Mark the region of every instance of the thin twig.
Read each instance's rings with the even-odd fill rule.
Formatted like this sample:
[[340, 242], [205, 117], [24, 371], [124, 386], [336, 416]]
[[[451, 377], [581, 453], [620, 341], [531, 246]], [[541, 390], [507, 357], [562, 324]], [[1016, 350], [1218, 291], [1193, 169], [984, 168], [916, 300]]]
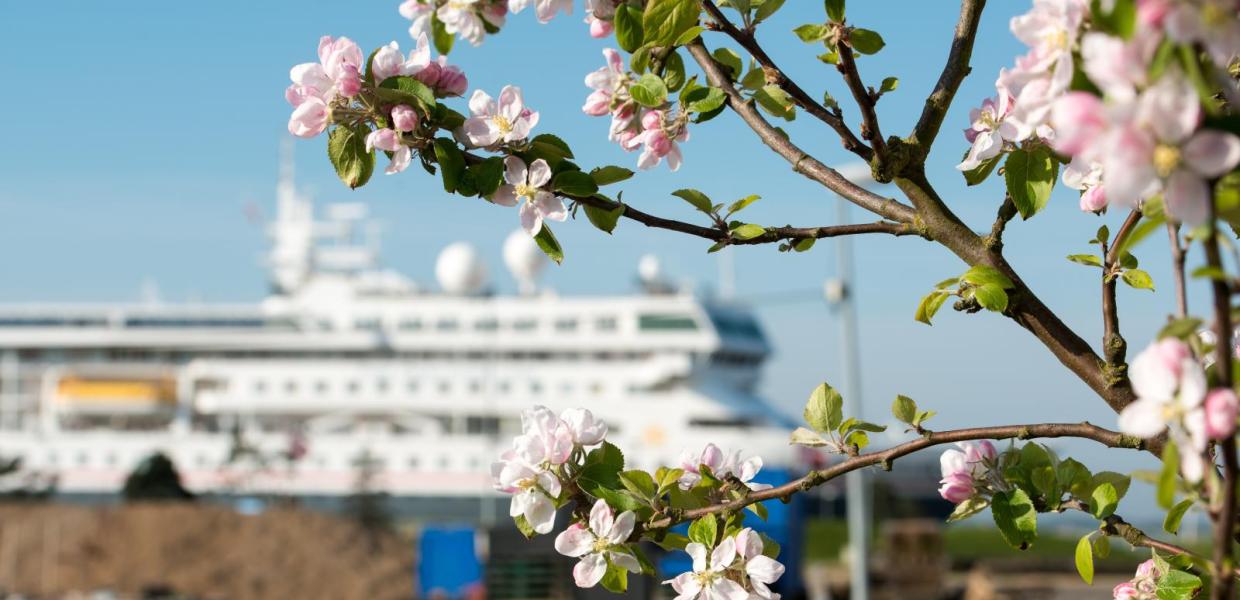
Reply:
[[1128, 237], [1142, 217], [1142, 212], [1133, 209], [1116, 233], [1109, 247], [1103, 242], [1102, 308], [1104, 329], [1103, 340], [1103, 355], [1108, 367], [1111, 380], [1117, 383], [1125, 378], [1123, 363], [1126, 355], [1126, 343], [1119, 330], [1119, 318], [1116, 297], [1118, 278], [1116, 266], [1121, 257], [1120, 253]]
[[876, 99], [866, 88], [860, 76], [846, 32], [848, 30], [840, 26], [836, 44], [836, 50], [840, 59], [836, 66], [845, 81], [859, 108], [862, 118], [861, 134], [867, 140], [880, 160], [886, 155], [887, 150], [875, 110]]
[[923, 160], [927, 156], [959, 87], [971, 70], [970, 61], [981, 15], [985, 6], [985, 0], [963, 0], [953, 42], [942, 72], [933, 91], [926, 99], [921, 116], [910, 137], [917, 153]]
[[1179, 224], [1168, 222], [1166, 226], [1169, 237], [1172, 261], [1173, 277], [1177, 303], [1177, 315], [1180, 319], [1187, 317], [1187, 299], [1185, 269], [1186, 252], [1179, 235]]
[[753, 503], [776, 498], [786, 499], [799, 492], [810, 489], [852, 471], [875, 465], [888, 469], [895, 460], [929, 447], [968, 440], [995, 439], [1020, 439], [1072, 437], [1092, 440], [1108, 447], [1142, 449], [1146, 443], [1140, 439], [1083, 422], [1079, 423], [1050, 423], [986, 427], [937, 432], [926, 431], [922, 437], [879, 452], [859, 454], [829, 467], [811, 472], [800, 478], [770, 489], [750, 492], [746, 496], [724, 503], [684, 511], [675, 515], [660, 517], [647, 524], [645, 529], [659, 529], [709, 514], [725, 512], [736, 512]]
[[[1233, 534], [1236, 520], [1236, 484], [1240, 465], [1237, 461], [1235, 436], [1228, 436], [1219, 446], [1218, 451], [1223, 457], [1223, 482], [1221, 488], [1221, 499], [1215, 522], [1213, 562], [1215, 584], [1211, 590], [1211, 598], [1217, 600], [1230, 599], [1232, 595], [1233, 581], [1225, 575], [1231, 570]], [[1232, 389], [1232, 355], [1234, 351], [1231, 341], [1233, 335], [1231, 323], [1231, 290], [1227, 283], [1218, 278], [1213, 278], [1211, 282], [1213, 299], [1216, 342], [1215, 347], [1216, 352], [1214, 369], [1218, 387]], [[1222, 267], [1214, 202], [1209, 203], [1209, 234], [1204, 244], [1207, 264], [1214, 269], [1221, 271]]]
[[752, 33], [737, 28], [711, 0], [704, 0], [702, 4], [703, 8], [717, 24], [720, 31], [727, 35], [743, 47], [758, 63], [763, 69], [768, 83], [772, 83], [782, 88], [800, 106], [808, 113], [829, 126], [839, 135], [844, 148], [868, 162], [874, 152], [861, 142], [844, 121], [840, 114], [832, 112], [808, 94], [784, 73], [757, 42]]
[[712, 86], [721, 88], [727, 97], [728, 106], [760, 137], [761, 141], [793, 165], [793, 170], [819, 183], [853, 203], [886, 219], [903, 223], [914, 223], [916, 213], [912, 208], [893, 199], [882, 197], [859, 186], [835, 170], [822, 163], [791, 142], [783, 132], [770, 125], [757, 111], [753, 104], [744, 99], [701, 41], [697, 38], [687, 47], [690, 53], [703, 70]]

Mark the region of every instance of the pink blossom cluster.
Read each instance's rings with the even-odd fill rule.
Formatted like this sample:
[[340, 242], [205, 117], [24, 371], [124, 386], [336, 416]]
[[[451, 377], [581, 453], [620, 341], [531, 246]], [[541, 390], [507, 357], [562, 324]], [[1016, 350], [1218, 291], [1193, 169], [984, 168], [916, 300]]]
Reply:
[[1113, 600], [1153, 600], [1158, 597], [1156, 592], [1157, 588], [1157, 580], [1162, 574], [1153, 559], [1149, 559], [1138, 565], [1134, 578], [1116, 585], [1113, 591]]
[[[540, 23], [548, 23], [559, 13], [572, 14], [574, 0], [406, 0], [399, 5], [399, 13], [411, 22], [409, 33], [415, 39], [424, 34], [432, 34], [434, 20], [439, 20], [448, 34], [455, 35], [475, 46], [481, 45], [488, 33], [493, 33], [504, 26], [509, 13], [519, 13], [532, 5], [537, 19]], [[585, 0], [586, 21], [591, 37], [600, 38], [610, 35], [613, 30], [611, 21], [618, 0]]]
[[997, 450], [990, 441], [984, 440], [978, 443], [966, 442], [957, 443], [958, 449], [948, 449], [941, 455], [940, 460], [942, 478], [939, 493], [945, 499], [955, 504], [963, 502], [984, 490], [991, 470], [997, 463]]
[[609, 139], [628, 151], [642, 150], [637, 163], [640, 169], [653, 168], [666, 159], [670, 170], [677, 171], [683, 163], [679, 144], [689, 139], [687, 114], [673, 111], [671, 103], [665, 103], [664, 107], [653, 109], [642, 106], [632, 99], [627, 89], [634, 80], [623, 67], [623, 60], [618, 51], [609, 48], [603, 50], [607, 65], [585, 76], [585, 85], [593, 89], [583, 106], [583, 112], [592, 116], [611, 115]]
[[573, 459], [581, 456], [583, 448], [602, 443], [607, 433], [607, 425], [596, 419], [590, 411], [580, 408], [568, 409], [558, 416], [542, 405], [522, 412], [522, 434], [513, 439], [512, 446], [490, 467], [495, 489], [512, 495], [509, 516], [524, 518], [536, 533], [545, 534], [552, 530], [563, 486], [564, 465]]
[[410, 52], [407, 58], [402, 55], [398, 45], [395, 41], [377, 50], [372, 61], [372, 71], [376, 85], [389, 77], [400, 75], [411, 76], [431, 88], [437, 97], [463, 96], [468, 86], [467, 76], [457, 67], [447, 64], [446, 57], [442, 56], [432, 60], [429, 41], [426, 33], [417, 36], [415, 49]]
[[294, 108], [288, 124], [289, 133], [301, 137], [313, 137], [323, 132], [330, 120], [330, 104], [339, 97], [351, 98], [361, 90], [361, 74], [364, 69], [363, 56], [359, 47], [347, 37], [335, 38], [324, 35], [319, 42], [318, 51], [319, 63], [305, 63], [294, 66], [289, 73], [292, 84], [285, 90], [285, 98]]
[[688, 490], [695, 486], [702, 478], [702, 466], [707, 467], [711, 475], [717, 479], [734, 476], [753, 491], [771, 489], [771, 485], [751, 482], [764, 465], [761, 457], [755, 456], [742, 460], [740, 450], [728, 455], [713, 443], [708, 443], [701, 452], [695, 453], [687, 451], [682, 453], [680, 459], [680, 468], [684, 471], [678, 482], [681, 489]]
[[640, 564], [626, 543], [634, 528], [636, 520], [635, 512], [626, 511], [617, 516], [604, 500], [600, 499], [592, 506], [587, 523], [573, 523], [555, 539], [555, 548], [560, 554], [579, 559], [573, 570], [574, 582], [580, 588], [591, 588], [598, 584], [606, 573], [609, 563], [633, 573], [640, 573]]
[[781, 577], [785, 569], [781, 563], [763, 554], [764, 542], [758, 533], [746, 527], [731, 537], [726, 537], [712, 549], [703, 544], [696, 542], [687, 544], [685, 550], [692, 558], [692, 571], [683, 573], [663, 583], [671, 585], [677, 594], [675, 600], [778, 600], [781, 595], [770, 590], [769, 586]]
[[1202, 479], [1205, 466], [1202, 456], [1210, 440], [1220, 440], [1232, 436], [1236, 429], [1239, 402], [1234, 391], [1224, 388], [1208, 390], [1204, 371], [1187, 344], [1175, 338], [1164, 338], [1153, 343], [1139, 354], [1130, 364], [1129, 377], [1137, 399], [1119, 414], [1119, 429], [1124, 433], [1144, 438], [1152, 438], [1166, 431], [1181, 450], [1181, 472], [1187, 481], [1194, 484]]

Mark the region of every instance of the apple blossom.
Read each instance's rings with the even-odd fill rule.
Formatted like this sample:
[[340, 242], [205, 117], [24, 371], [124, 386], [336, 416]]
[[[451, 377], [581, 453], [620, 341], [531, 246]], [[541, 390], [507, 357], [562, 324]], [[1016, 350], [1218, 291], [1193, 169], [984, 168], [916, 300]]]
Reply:
[[304, 99], [295, 107], [288, 124], [288, 131], [295, 136], [307, 138], [316, 136], [324, 131], [329, 120], [330, 112], [326, 105], [320, 98], [311, 96]]
[[1240, 53], [1240, 19], [1236, 13], [1240, 9], [1235, 0], [1180, 0], [1170, 7], [1163, 20], [1166, 31], [1169, 37], [1178, 42], [1190, 44], [1196, 42], [1201, 43], [1216, 65], [1226, 68]]
[[551, 170], [545, 160], [537, 159], [528, 166], [519, 157], [509, 156], [505, 161], [504, 185], [500, 186], [492, 197], [492, 202], [505, 206], [514, 206], [520, 203], [519, 211], [522, 227], [532, 236], [537, 235], [542, 226], [544, 219], [563, 221], [567, 219], [567, 210], [562, 199], [542, 187], [551, 181]]
[[[677, 171], [682, 163], [682, 155], [677, 142], [687, 141], [689, 136], [687, 127], [682, 125], [673, 125], [675, 133], [671, 134], [662, 126], [645, 127], [643, 133], [639, 134], [635, 141], [645, 146], [639, 158], [637, 164], [640, 169], [654, 168], [666, 157], [670, 170]], [[643, 126], [648, 121], [643, 118]], [[656, 122], [662, 121], [661, 117]]]
[[1220, 388], [1209, 391], [1204, 401], [1205, 429], [1207, 437], [1214, 440], [1222, 440], [1232, 436], [1236, 430], [1237, 415], [1239, 402], [1236, 393], [1232, 389]]
[[752, 491], [759, 491], [772, 488], [770, 484], [755, 483], [751, 481], [763, 467], [763, 459], [759, 456], [752, 456], [746, 459], [741, 460], [741, 451], [738, 450], [729, 456], [720, 467], [718, 472], [720, 476], [734, 476]]
[[480, 147], [487, 147], [503, 142], [514, 142], [526, 139], [539, 118], [539, 113], [526, 109], [520, 88], [510, 85], [504, 87], [501, 91], [498, 103], [482, 90], [476, 90], [469, 101], [469, 106], [472, 116], [464, 122], [463, 129], [465, 135], [472, 145]]
[[748, 582], [755, 596], [765, 600], [778, 600], [780, 595], [771, 591], [768, 586], [780, 578], [786, 569], [782, 564], [769, 557], [763, 555], [764, 543], [759, 534], [750, 528], [745, 528], [736, 534], [735, 541], [736, 549]]
[[1065, 89], [1071, 80], [1074, 67], [1072, 54], [1078, 33], [1089, 11], [1088, 0], [1034, 0], [1031, 12], [1011, 18], [1010, 29], [1017, 38], [1032, 49], [1026, 57], [1029, 70], [1043, 71], [1049, 70], [1056, 86]]
[[591, 446], [601, 443], [604, 439], [608, 430], [607, 425], [602, 421], [596, 418], [588, 409], [580, 408], [570, 408], [561, 413], [561, 420], [565, 423], [572, 435], [574, 443], [581, 446]]
[[458, 67], [447, 64], [447, 57], [441, 56], [434, 61], [430, 62], [422, 69], [416, 72], [413, 76], [418, 80], [431, 87], [437, 97], [462, 96], [468, 87], [468, 81], [466, 76]]
[[1114, 587], [1112, 592], [1113, 596], [1113, 600], [1137, 600], [1139, 597], [1139, 593], [1135, 585], [1130, 582], [1122, 582]]
[[962, 171], [968, 171], [976, 168], [986, 161], [999, 155], [1004, 149], [1005, 141], [1015, 141], [1017, 132], [1015, 125], [1004, 122], [1006, 118], [1011, 112], [1011, 98], [1002, 93], [998, 98], [985, 99], [980, 108], [972, 109], [970, 113], [971, 126], [965, 130], [965, 137], [972, 144], [965, 158], [956, 168]]
[[671, 585], [677, 594], [674, 600], [748, 600], [750, 594], [741, 585], [727, 577], [727, 571], [737, 557], [735, 538], [730, 537], [724, 539], [708, 556], [708, 548], [700, 543], [695, 542], [687, 544], [685, 551], [693, 558], [693, 571], [680, 574], [674, 578], [663, 582]]
[[618, 51], [606, 47], [603, 52], [607, 64], [585, 76], [585, 85], [595, 90], [586, 101], [583, 111], [593, 116], [600, 116], [610, 111], [613, 98], [619, 103], [628, 100], [627, 85], [628, 81], [623, 64], [623, 60]]
[[958, 504], [973, 496], [978, 489], [977, 480], [986, 476], [991, 466], [995, 463], [998, 454], [993, 444], [986, 439], [978, 443], [966, 442], [957, 443], [958, 449], [947, 449], [940, 457], [940, 462], [942, 478], [939, 493], [945, 499], [953, 503]]
[[483, 0], [449, 0], [438, 8], [435, 14], [439, 21], [443, 23], [445, 31], [450, 34], [454, 34], [476, 46], [480, 46], [486, 34], [481, 11]]
[[405, 66], [405, 58], [402, 54], [397, 43], [394, 41], [382, 47], [375, 52], [371, 60], [371, 69], [375, 82], [379, 83], [388, 78], [401, 74]]
[[399, 12], [404, 18], [413, 21], [409, 31], [411, 37], [415, 39], [432, 34], [433, 30], [432, 26], [435, 9], [433, 5], [420, 0], [405, 0], [399, 7]]
[[724, 453], [714, 443], [708, 443], [700, 453], [694, 454], [687, 451], [682, 453], [680, 458], [681, 468], [684, 472], [679, 479], [679, 485], [681, 489], [688, 490], [697, 484], [701, 479], [701, 466], [703, 465], [709, 468], [712, 474], [717, 474], [724, 461]]
[[493, 464], [491, 469], [496, 489], [513, 495], [510, 505], [510, 517], [524, 517], [533, 530], [540, 534], [550, 533], [554, 525], [555, 515], [555, 499], [559, 497], [562, 489], [560, 481], [553, 473], [525, 462], [514, 448], [501, 455], [500, 461]]
[[508, 9], [514, 14], [523, 10], [532, 3], [534, 3], [536, 15], [537, 19], [542, 23], [547, 23], [559, 12], [563, 12], [570, 15], [572, 11], [573, 0], [508, 0]]
[[392, 153], [389, 164], [385, 170], [385, 174], [394, 174], [404, 171], [409, 165], [411, 161], [411, 149], [400, 141], [400, 133], [392, 129], [378, 129], [368, 134], [365, 141], [367, 152], [377, 148]]
[[1205, 374], [1186, 344], [1178, 339], [1166, 338], [1152, 343], [1131, 362], [1129, 370], [1130, 381], [1138, 399], [1123, 409], [1119, 416], [1119, 428], [1123, 433], [1149, 439], [1169, 430], [1172, 439], [1181, 447], [1181, 469], [1186, 480], [1192, 483], [1200, 481], [1203, 472], [1200, 453], [1206, 448], [1205, 416], [1202, 406], [1206, 391]]
[[596, 39], [604, 38], [610, 35], [614, 30], [614, 26], [612, 22], [598, 18], [593, 14], [588, 12], [584, 21], [588, 24], [590, 36]]
[[392, 125], [393, 129], [403, 132], [410, 132], [417, 128], [419, 121], [418, 113], [409, 105], [402, 104], [396, 106], [391, 109]]
[[1129, 99], [1135, 96], [1137, 90], [1146, 86], [1150, 62], [1161, 40], [1159, 36], [1146, 32], [1135, 34], [1132, 39], [1126, 40], [1102, 33], [1092, 32], [1083, 36], [1081, 44], [1082, 68], [1092, 81], [1108, 96], [1121, 99]]
[[580, 559], [573, 569], [574, 581], [578, 587], [587, 588], [595, 586], [604, 576], [610, 564], [623, 568], [633, 573], [638, 573], [642, 570], [636, 558], [623, 547], [634, 528], [636, 517], [632, 511], [622, 512], [617, 518], [604, 500], [598, 499], [589, 513], [588, 526], [576, 522], [555, 538], [555, 548], [560, 554]]
[[1082, 157], [1074, 157], [1064, 170], [1061, 177], [1064, 184], [1070, 188], [1081, 191], [1080, 202], [1080, 209], [1085, 212], [1098, 212], [1107, 207], [1107, 199], [1104, 188], [1101, 184], [1102, 176], [1102, 170], [1101, 165], [1094, 163], [1087, 163]]
[[564, 464], [570, 458], [574, 445], [573, 434], [568, 425], [550, 410], [540, 405], [522, 412], [522, 434], [514, 439], [514, 448], [521, 457], [531, 464], [553, 466]]

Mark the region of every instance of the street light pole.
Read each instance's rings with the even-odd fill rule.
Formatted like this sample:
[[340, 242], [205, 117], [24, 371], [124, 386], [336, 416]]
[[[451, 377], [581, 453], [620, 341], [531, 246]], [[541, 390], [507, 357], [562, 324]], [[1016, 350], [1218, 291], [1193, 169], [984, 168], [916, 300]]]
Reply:
[[[837, 277], [828, 283], [826, 290], [827, 301], [836, 308], [840, 326], [840, 345], [845, 415], [859, 419], [863, 419], [858, 327], [855, 299], [854, 264], [850, 235], [836, 237], [837, 253]], [[863, 469], [846, 473], [846, 504], [849, 545], [852, 552], [850, 567], [850, 600], [869, 600], [869, 559], [872, 522], [870, 489], [867, 475]], [[868, 165], [860, 164], [842, 169], [846, 176], [860, 184], [871, 183]], [[840, 197], [837, 201], [837, 224], [849, 223], [849, 203]]]

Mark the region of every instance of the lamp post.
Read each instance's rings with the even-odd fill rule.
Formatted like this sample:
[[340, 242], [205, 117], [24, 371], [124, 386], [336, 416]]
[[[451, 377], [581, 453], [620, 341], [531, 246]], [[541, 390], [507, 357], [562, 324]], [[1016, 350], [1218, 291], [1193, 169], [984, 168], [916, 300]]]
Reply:
[[[836, 237], [837, 254], [837, 276], [824, 284], [824, 297], [839, 317], [841, 362], [845, 415], [859, 419], [863, 419], [858, 327], [855, 301], [854, 264], [850, 235]], [[849, 543], [852, 553], [850, 564], [850, 600], [869, 600], [869, 559], [872, 518], [870, 488], [867, 474], [862, 469], [846, 473], [846, 507]], [[840, 169], [843, 175], [861, 186], [874, 185], [869, 165], [855, 162]], [[839, 197], [837, 204], [837, 224], [849, 223], [849, 202]]]

